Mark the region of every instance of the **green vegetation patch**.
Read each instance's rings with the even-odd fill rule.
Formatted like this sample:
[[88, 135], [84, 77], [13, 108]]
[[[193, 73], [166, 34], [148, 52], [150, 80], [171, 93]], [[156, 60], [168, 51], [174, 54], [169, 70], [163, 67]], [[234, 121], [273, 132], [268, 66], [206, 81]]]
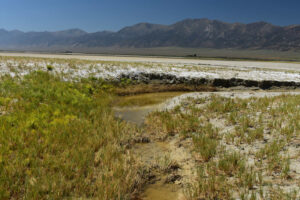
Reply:
[[101, 87], [97, 87], [87, 80], [74, 83], [61, 81], [60, 79], [45, 72], [35, 72], [20, 79], [15, 79], [8, 77], [2, 77], [0, 85], [0, 199], [50, 199], [73, 198], [122, 199], [129, 199], [136, 187], [137, 169], [136, 164], [124, 147], [120, 145], [129, 138], [134, 128], [127, 124], [114, 119], [111, 109], [112, 96], [106, 93]]

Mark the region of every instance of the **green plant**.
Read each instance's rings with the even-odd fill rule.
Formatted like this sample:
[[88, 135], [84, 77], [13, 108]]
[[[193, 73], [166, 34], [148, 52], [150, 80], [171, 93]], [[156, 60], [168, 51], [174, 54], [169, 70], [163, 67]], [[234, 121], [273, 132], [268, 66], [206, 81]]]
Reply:
[[215, 171], [211, 165], [207, 165], [207, 168], [201, 167], [198, 170], [197, 179], [197, 183], [194, 185], [189, 193], [189, 198], [192, 199], [211, 199], [209, 200], [218, 199], [231, 199], [231, 190], [230, 192], [231, 187], [227, 182], [225, 177], [223, 176], [217, 176]]
[[57, 77], [45, 72], [38, 71], [25, 76], [21, 79], [7, 77], [3, 77], [0, 83], [0, 93], [2, 105], [9, 109], [9, 113], [0, 117], [0, 199], [53, 199], [76, 198], [119, 199], [129, 199], [132, 192], [137, 185], [135, 180], [139, 177], [137, 164], [131, 156], [126, 155], [125, 147], [121, 144], [128, 140], [131, 134], [135, 131], [134, 127], [122, 122], [116, 121], [110, 106], [113, 97], [100, 88], [92, 87], [90, 82], [66, 82]]
[[208, 161], [213, 157], [216, 155], [217, 151], [218, 141], [215, 139], [213, 139], [206, 135], [201, 133], [200, 133], [193, 135], [193, 142], [195, 150], [200, 154], [203, 160], [207, 162]]
[[247, 141], [250, 145], [253, 141], [257, 140], [261, 140], [265, 137], [263, 136], [264, 134], [264, 128], [262, 127], [258, 127], [260, 128], [257, 128], [253, 130], [249, 130], [249, 132], [247, 136]]
[[54, 67], [51, 65], [47, 65], [47, 70], [49, 71], [53, 71]]
[[223, 171], [227, 176], [232, 176], [235, 174], [237, 174], [237, 172], [242, 173], [244, 172], [246, 167], [245, 164], [244, 158], [238, 153], [236, 152], [230, 153], [224, 152], [219, 161], [218, 162], [218, 166], [219, 170]]

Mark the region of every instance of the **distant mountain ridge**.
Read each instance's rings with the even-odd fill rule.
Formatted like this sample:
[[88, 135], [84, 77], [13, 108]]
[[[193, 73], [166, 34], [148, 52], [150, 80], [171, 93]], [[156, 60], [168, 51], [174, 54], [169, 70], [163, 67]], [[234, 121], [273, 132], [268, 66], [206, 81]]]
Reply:
[[41, 48], [45, 49], [53, 47], [78, 48], [113, 47], [134, 47], [138, 48], [159, 47], [180, 47], [203, 48], [226, 48], [249, 49], [263, 49], [288, 50], [300, 50], [300, 25], [280, 26], [273, 25], [265, 22], [259, 22], [247, 24], [237, 23], [228, 23], [216, 20], [202, 19], [187, 19], [171, 25], [165, 25], [145, 23], [141, 23], [131, 26], [126, 27], [116, 32], [103, 31], [101, 32], [88, 33], [79, 29], [75, 29], [53, 32], [24, 32], [16, 30], [12, 31], [7, 31], [0, 28], [0, 48], [3, 49], [37, 49]]

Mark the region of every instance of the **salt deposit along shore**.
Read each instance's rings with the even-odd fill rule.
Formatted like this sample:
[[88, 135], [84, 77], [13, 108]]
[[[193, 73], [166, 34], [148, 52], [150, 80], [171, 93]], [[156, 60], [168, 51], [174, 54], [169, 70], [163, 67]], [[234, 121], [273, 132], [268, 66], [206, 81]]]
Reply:
[[157, 80], [161, 82], [170, 84], [175, 83], [211, 84], [215, 86], [220, 86], [229, 87], [233, 86], [260, 87], [264, 89], [274, 86], [283, 86], [300, 87], [300, 64], [296, 63], [270, 62], [229, 61], [188, 59], [176, 58], [117, 56], [68, 55], [42, 54], [1, 53], [0, 54], [1, 58], [0, 65], [0, 75], [22, 76], [36, 70], [49, 71], [53, 73], [61, 75], [65, 80], [91, 77], [107, 79], [113, 80], [123, 78], [128, 78], [147, 83], [153, 80]]

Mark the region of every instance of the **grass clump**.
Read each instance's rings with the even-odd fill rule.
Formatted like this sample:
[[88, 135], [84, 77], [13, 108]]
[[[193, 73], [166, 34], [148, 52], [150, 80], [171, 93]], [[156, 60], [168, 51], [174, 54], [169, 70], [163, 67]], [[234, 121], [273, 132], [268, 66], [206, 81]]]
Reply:
[[210, 159], [216, 155], [218, 143], [217, 141], [206, 136], [201, 134], [198, 135], [193, 137], [193, 142], [195, 150], [201, 155], [202, 159], [206, 162], [210, 160]]
[[[1, 105], [11, 111], [4, 115], [0, 115], [0, 199], [51, 199], [74, 198], [121, 199], [129, 199], [135, 188], [137, 174], [134, 160], [126, 155], [126, 150], [120, 145], [130, 134], [133, 129], [126, 124], [115, 120], [110, 107], [112, 97], [101, 89], [93, 88], [85, 82], [78, 82], [74, 83], [61, 81], [60, 79], [45, 72], [34, 72], [21, 79], [14, 79], [7, 77], [1, 78], [0, 87]], [[90, 93], [92, 88], [94, 92]]]
[[221, 158], [218, 162], [218, 166], [219, 170], [223, 171], [227, 176], [232, 176], [235, 174], [237, 174], [237, 172], [242, 173], [245, 171], [245, 162], [243, 158], [239, 153], [235, 152], [231, 153], [225, 152], [224, 153], [221, 157]]
[[146, 126], [146, 130], [150, 133], [157, 133], [163, 136], [173, 135], [175, 134], [179, 134], [184, 137], [190, 137], [191, 133], [195, 132], [199, 129], [201, 124], [199, 118], [196, 116], [188, 114], [183, 113], [179, 110], [174, 109], [176, 110], [170, 111], [157, 111], [149, 114], [145, 122]]
[[231, 191], [230, 192], [231, 187], [227, 182], [225, 176], [217, 176], [217, 169], [215, 165], [211, 165], [209, 164], [207, 165], [199, 168], [197, 172], [197, 180], [195, 184], [187, 191], [188, 195], [187, 195], [189, 199], [221, 199], [230, 199], [232, 198]]
[[280, 152], [283, 148], [285, 144], [284, 143], [282, 140], [278, 141], [279, 140], [274, 140], [272, 143], [268, 144], [262, 149], [257, 153], [257, 157], [261, 159], [266, 159], [268, 164], [268, 168], [269, 172], [273, 172], [273, 171], [277, 172], [281, 172], [283, 166], [282, 164], [283, 158], [280, 154]]
[[49, 71], [53, 71], [54, 67], [51, 65], [47, 65], [47, 70]]
[[216, 155], [217, 151], [218, 143], [219, 143], [217, 139], [218, 137], [218, 130], [212, 126], [213, 125], [209, 123], [203, 126], [202, 126], [197, 130], [198, 132], [193, 134], [193, 142], [195, 150], [201, 155], [202, 159], [206, 162], [208, 161]]

